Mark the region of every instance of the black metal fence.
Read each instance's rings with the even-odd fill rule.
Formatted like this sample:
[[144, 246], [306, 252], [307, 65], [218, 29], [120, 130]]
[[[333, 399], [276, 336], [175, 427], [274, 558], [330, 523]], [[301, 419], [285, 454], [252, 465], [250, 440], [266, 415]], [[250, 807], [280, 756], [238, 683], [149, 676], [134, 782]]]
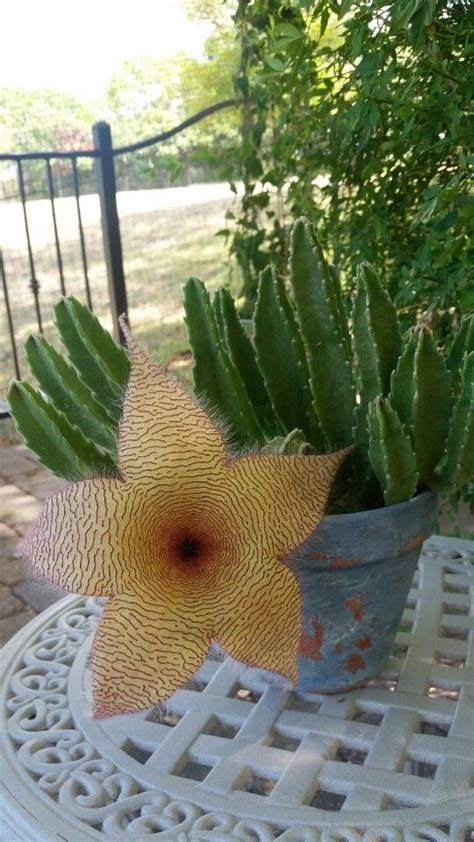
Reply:
[[[217, 103], [201, 111], [169, 130], [127, 146], [113, 147], [111, 129], [105, 121], [93, 125], [93, 148], [87, 150], [53, 151], [0, 154], [0, 162], [9, 162], [16, 170], [16, 193], [21, 205], [29, 274], [29, 283], [38, 331], [43, 333], [42, 290], [31, 232], [28, 208], [29, 197], [25, 171], [26, 162], [37, 161], [45, 167], [43, 173], [45, 192], [50, 208], [60, 294], [66, 295], [68, 291], [63, 259], [63, 252], [56, 211], [58, 195], [52, 164], [61, 160], [68, 169], [68, 182], [71, 186], [77, 219], [84, 301], [93, 310], [93, 297], [81, 204], [80, 174], [78, 164], [83, 159], [93, 160], [95, 175], [95, 189], [99, 196], [100, 206], [102, 239], [107, 273], [108, 293], [115, 336], [121, 339], [118, 316], [128, 311], [119, 217], [117, 206], [117, 191], [114, 159], [118, 156], [139, 151], [164, 142], [195, 124], [217, 112], [237, 105], [237, 100], [229, 99]], [[5, 318], [11, 349], [12, 375], [20, 376], [18, 344], [11, 304], [12, 288], [3, 256], [0, 243], [0, 274], [5, 310]], [[7, 414], [0, 405], [0, 417]]]

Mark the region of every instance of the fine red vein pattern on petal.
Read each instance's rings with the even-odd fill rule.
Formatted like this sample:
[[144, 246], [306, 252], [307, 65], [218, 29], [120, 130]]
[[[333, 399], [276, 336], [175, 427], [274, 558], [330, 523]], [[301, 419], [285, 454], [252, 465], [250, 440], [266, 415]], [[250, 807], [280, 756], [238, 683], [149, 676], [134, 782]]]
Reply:
[[178, 473], [185, 480], [188, 474], [210, 470], [214, 472], [225, 465], [226, 457], [225, 448], [219, 432], [209, 417], [189, 396], [180, 385], [169, 376], [164, 368], [154, 363], [133, 339], [129, 338], [129, 351], [131, 359], [131, 372], [125, 396], [119, 434], [119, 466], [124, 478], [146, 484], [155, 485], [160, 478], [165, 482]]
[[41, 573], [69, 590], [112, 597], [97, 630], [91, 657], [95, 715], [102, 716], [139, 710], [167, 698], [199, 668], [213, 638], [234, 658], [297, 679], [296, 661], [300, 638], [301, 599], [297, 580], [284, 561], [286, 555], [304, 541], [321, 520], [331, 482], [346, 452], [317, 456], [249, 456], [231, 462], [214, 421], [130, 339], [131, 373], [126, 393], [119, 437], [119, 462], [122, 479], [85, 481], [73, 484], [47, 502], [34, 529], [24, 544], [24, 553]]

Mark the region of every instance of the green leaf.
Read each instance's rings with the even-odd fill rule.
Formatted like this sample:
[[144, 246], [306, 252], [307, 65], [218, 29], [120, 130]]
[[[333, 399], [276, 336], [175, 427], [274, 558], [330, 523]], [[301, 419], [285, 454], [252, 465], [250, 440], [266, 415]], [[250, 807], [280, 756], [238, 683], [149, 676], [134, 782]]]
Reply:
[[287, 22], [285, 22], [280, 24], [275, 28], [275, 32], [280, 36], [285, 36], [286, 38], [294, 40], [302, 38], [303, 34], [295, 25]]
[[427, 328], [423, 327], [419, 330], [417, 347], [415, 353], [414, 367], [415, 395], [414, 399], [413, 432], [414, 444], [420, 481], [425, 486], [429, 487], [434, 477], [434, 470], [444, 454], [452, 406], [451, 391], [451, 375], [448, 371], [443, 357], [438, 350], [431, 334]]
[[340, 0], [340, 4], [338, 12], [338, 17], [342, 17], [346, 15], [350, 10], [353, 4], [353, 0]]
[[101, 404], [96, 401], [92, 394], [79, 378], [74, 368], [66, 363], [62, 356], [41, 336], [30, 336], [25, 344], [25, 354], [30, 369], [45, 395], [51, 400], [55, 407], [65, 415], [71, 424], [79, 428], [87, 439], [108, 450], [113, 455], [116, 451], [116, 426]]
[[292, 232], [290, 261], [292, 286], [298, 321], [306, 348], [311, 379], [311, 387], [316, 411], [323, 431], [331, 447], [344, 447], [352, 443], [353, 390], [351, 370], [344, 353], [333, 314], [327, 297], [324, 279], [324, 270], [321, 264], [309, 224], [303, 218], [296, 222]]
[[265, 59], [266, 64], [273, 70], [277, 72], [281, 72], [285, 70], [285, 64], [282, 60], [277, 57], [272, 55], [268, 55]]
[[392, 24], [401, 28], [407, 27], [413, 17], [416, 13], [423, 5], [426, 0], [397, 0], [397, 3], [394, 3], [392, 9]]
[[365, 286], [369, 315], [369, 324], [376, 353], [380, 384], [383, 395], [389, 395], [391, 374], [396, 367], [401, 351], [402, 344], [396, 309], [387, 293], [382, 286], [375, 270], [368, 262], [361, 263], [360, 274]]
[[410, 436], [405, 433], [397, 414], [393, 409], [388, 398], [378, 396], [370, 407], [371, 438], [369, 450], [373, 467], [383, 491], [385, 505], [391, 505], [410, 499], [416, 491], [418, 478], [415, 455], [412, 448]]
[[66, 301], [62, 299], [54, 307], [55, 323], [64, 346], [70, 359], [83, 383], [94, 395], [96, 399], [107, 411], [112, 418], [118, 422], [121, 412], [121, 402], [124, 390], [108, 378], [98, 360], [85, 344]]
[[65, 416], [44, 398], [26, 382], [12, 381], [6, 395], [15, 426], [27, 445], [36, 455], [40, 462], [58, 476], [70, 480], [76, 480], [98, 475], [110, 476], [116, 473], [116, 466], [109, 456], [102, 452], [91, 442], [86, 439], [79, 430], [71, 425]]

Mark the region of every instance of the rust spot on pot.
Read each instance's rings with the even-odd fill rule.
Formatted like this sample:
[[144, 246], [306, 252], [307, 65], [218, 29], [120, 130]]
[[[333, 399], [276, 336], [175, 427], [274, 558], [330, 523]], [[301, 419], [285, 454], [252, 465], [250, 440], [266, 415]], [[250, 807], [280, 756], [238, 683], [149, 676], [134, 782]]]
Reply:
[[334, 650], [337, 652], [335, 653], [340, 653], [342, 650], [342, 645], [340, 642], [336, 642], [334, 645]]
[[360, 564], [360, 559], [356, 558], [351, 559], [337, 558], [333, 558], [331, 561], [330, 568], [328, 568], [332, 570], [337, 569], [349, 568]]
[[324, 553], [314, 551], [305, 553], [305, 558], [321, 561], [328, 561], [330, 570], [353, 567], [358, 565], [361, 563], [361, 559], [357, 558], [348, 559], [336, 557], [337, 558], [331, 557]]
[[421, 533], [400, 549], [400, 554], [404, 554], [408, 553], [417, 548], [421, 546], [428, 536], [423, 533]]
[[324, 633], [322, 626], [317, 617], [315, 616], [310, 620], [314, 630], [314, 636], [308, 634], [304, 631], [302, 631], [300, 643], [299, 653], [304, 657], [314, 660], [322, 660], [321, 647], [323, 643]]
[[353, 654], [348, 657], [346, 663], [346, 667], [349, 672], [354, 673], [358, 671], [363, 670], [365, 666], [365, 662], [362, 656], [358, 654]]
[[363, 594], [357, 594], [356, 596], [349, 598], [344, 601], [344, 605], [351, 611], [356, 622], [360, 622], [363, 618]]
[[367, 636], [360, 638], [356, 643], [357, 648], [361, 650], [367, 650], [371, 648], [372, 648], [372, 643], [371, 639]]

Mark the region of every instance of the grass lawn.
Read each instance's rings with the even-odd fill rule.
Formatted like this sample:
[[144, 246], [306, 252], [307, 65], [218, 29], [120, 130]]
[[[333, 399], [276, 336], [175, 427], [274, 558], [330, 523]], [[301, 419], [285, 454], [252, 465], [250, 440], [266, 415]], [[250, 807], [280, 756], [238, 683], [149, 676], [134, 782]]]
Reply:
[[[173, 365], [179, 369], [186, 361], [184, 354], [188, 348], [181, 301], [183, 281], [190, 275], [201, 277], [212, 290], [227, 282], [235, 290], [239, 284], [238, 274], [230, 271], [224, 240], [215, 233], [225, 226], [225, 214], [236, 199], [225, 184], [203, 184], [158, 190], [127, 191], [118, 194], [118, 201], [131, 327], [157, 359], [167, 361], [174, 357]], [[13, 319], [19, 352], [26, 337], [37, 329], [33, 299], [29, 286], [30, 273], [20, 203], [0, 203], [0, 231]], [[27, 203], [37, 278], [40, 283], [40, 300], [45, 333], [48, 338], [55, 338], [55, 333], [51, 319], [51, 308], [61, 293], [49, 201], [39, 200]], [[108, 302], [107, 281], [102, 246], [99, 203], [96, 194], [81, 197], [81, 209], [84, 225], [89, 274], [94, 310], [107, 327], [111, 326]], [[67, 292], [85, 301], [85, 290], [79, 242], [75, 199], [67, 198], [56, 200], [56, 211]], [[4, 307], [0, 306], [0, 394], [14, 373]]]

